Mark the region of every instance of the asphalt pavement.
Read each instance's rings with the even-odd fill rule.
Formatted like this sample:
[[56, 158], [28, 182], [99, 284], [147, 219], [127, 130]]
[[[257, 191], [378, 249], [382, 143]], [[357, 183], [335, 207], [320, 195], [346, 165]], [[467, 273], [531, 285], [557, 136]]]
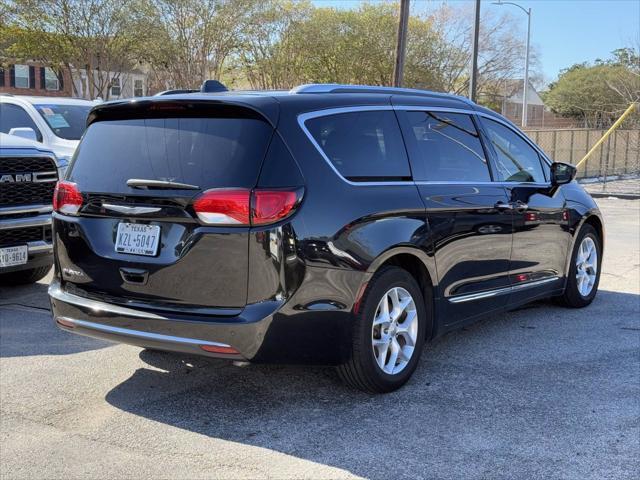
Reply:
[[375, 397], [343, 387], [332, 368], [257, 365], [237, 367], [223, 361], [153, 352], [72, 335], [56, 329], [49, 315], [45, 281], [28, 287], [0, 288], [0, 479], [275, 478], [534, 478], [617, 479], [638, 478], [640, 467], [640, 200], [598, 199], [606, 219], [607, 239], [600, 291], [591, 307], [572, 311], [544, 301], [484, 321], [439, 339], [427, 347], [412, 381], [398, 392]]

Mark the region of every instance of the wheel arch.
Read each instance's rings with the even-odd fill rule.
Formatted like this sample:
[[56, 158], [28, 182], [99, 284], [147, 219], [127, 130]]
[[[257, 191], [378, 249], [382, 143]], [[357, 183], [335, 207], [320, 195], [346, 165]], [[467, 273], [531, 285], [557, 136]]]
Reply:
[[571, 261], [576, 241], [580, 232], [584, 225], [591, 225], [596, 231], [600, 241], [600, 255], [603, 257], [605, 241], [605, 235], [604, 224], [601, 216], [598, 210], [594, 209], [585, 213], [578, 224], [575, 228], [574, 233], [571, 239], [571, 244], [567, 254], [565, 269], [565, 276], [568, 276], [571, 266]]
[[380, 269], [386, 266], [395, 266], [403, 269], [409, 273], [417, 282], [422, 292], [425, 305], [429, 313], [427, 318], [428, 324], [425, 334], [427, 340], [433, 338], [436, 330], [435, 311], [436, 313], [436, 276], [435, 265], [430, 258], [421, 250], [410, 247], [399, 247], [387, 251], [373, 262], [368, 270], [371, 276]]

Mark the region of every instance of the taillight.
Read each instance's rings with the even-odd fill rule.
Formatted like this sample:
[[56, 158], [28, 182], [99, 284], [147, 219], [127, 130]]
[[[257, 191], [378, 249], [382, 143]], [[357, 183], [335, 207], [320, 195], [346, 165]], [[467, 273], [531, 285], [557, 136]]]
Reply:
[[206, 191], [194, 201], [193, 206], [194, 210], [201, 221], [208, 224], [233, 225], [248, 225], [250, 221], [250, 190], [244, 189], [214, 189]]
[[252, 225], [263, 225], [273, 223], [283, 219], [290, 215], [298, 203], [298, 192], [290, 190], [254, 190], [253, 195]]
[[83, 197], [75, 183], [66, 181], [58, 181], [55, 187], [53, 198], [53, 210], [59, 213], [71, 215], [77, 214], [83, 203]]
[[271, 224], [290, 216], [300, 202], [302, 189], [263, 190], [259, 189], [252, 191], [248, 189], [213, 189], [203, 192], [193, 203], [193, 208], [198, 218], [204, 223], [212, 225], [219, 225], [242, 226]]

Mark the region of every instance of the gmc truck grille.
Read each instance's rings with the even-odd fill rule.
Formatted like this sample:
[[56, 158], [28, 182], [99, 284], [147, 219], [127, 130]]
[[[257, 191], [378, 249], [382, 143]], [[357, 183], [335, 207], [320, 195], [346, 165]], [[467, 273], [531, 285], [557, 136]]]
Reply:
[[54, 190], [57, 179], [57, 171], [55, 162], [50, 157], [2, 157], [0, 161], [0, 206], [5, 207], [17, 205], [44, 204], [51, 204]]
[[44, 241], [51, 242], [52, 237], [51, 226], [47, 225], [48, 226], [42, 226], [1, 230], [0, 231], [0, 247], [3, 247], [17, 245], [35, 241]]

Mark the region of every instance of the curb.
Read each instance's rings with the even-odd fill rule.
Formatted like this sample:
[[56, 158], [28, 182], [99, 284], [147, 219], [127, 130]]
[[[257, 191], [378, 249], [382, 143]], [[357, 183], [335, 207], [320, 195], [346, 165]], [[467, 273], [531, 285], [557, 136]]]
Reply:
[[604, 198], [613, 197], [621, 199], [630, 200], [640, 200], [640, 194], [613, 193], [601, 192], [587, 192], [590, 196], [594, 198]]

